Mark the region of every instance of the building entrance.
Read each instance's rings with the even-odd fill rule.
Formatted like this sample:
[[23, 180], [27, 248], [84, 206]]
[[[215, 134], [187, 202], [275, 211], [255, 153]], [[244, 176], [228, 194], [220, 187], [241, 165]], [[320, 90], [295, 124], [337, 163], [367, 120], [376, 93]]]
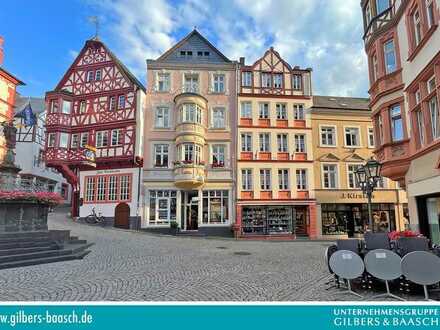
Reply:
[[198, 230], [198, 214], [199, 202], [198, 191], [187, 191], [182, 194], [182, 204], [184, 219], [184, 227], [183, 225], [184, 230]]

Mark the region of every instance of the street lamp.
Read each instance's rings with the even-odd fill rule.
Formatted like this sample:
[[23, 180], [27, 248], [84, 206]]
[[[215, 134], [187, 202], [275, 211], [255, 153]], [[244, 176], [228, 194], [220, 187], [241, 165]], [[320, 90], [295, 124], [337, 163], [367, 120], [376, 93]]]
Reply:
[[371, 158], [367, 162], [366, 164], [359, 167], [355, 172], [356, 177], [359, 184], [364, 194], [367, 195], [368, 200], [368, 204], [369, 230], [373, 230], [372, 207], [372, 196], [373, 192], [376, 187], [377, 183], [381, 179], [380, 173], [382, 164], [375, 160]]

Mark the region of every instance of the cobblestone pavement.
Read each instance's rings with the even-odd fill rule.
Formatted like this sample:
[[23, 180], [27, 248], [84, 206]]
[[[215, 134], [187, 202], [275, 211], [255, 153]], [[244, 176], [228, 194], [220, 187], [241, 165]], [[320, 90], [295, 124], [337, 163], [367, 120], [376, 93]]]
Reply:
[[[63, 301], [117, 301], [122, 300], [151, 301], [282, 301], [315, 300], [337, 300], [353, 298], [334, 289], [327, 291], [325, 283], [328, 274], [323, 255], [325, 248], [329, 243], [304, 241], [285, 242], [237, 241], [230, 239], [214, 239], [164, 236], [91, 226], [74, 223], [60, 210], [50, 215], [49, 225], [50, 229], [70, 229], [73, 234], [96, 244], [91, 247], [91, 252], [86, 259], [12, 269], [0, 270], [0, 300]], [[250, 255], [236, 255], [235, 252], [246, 252]]]

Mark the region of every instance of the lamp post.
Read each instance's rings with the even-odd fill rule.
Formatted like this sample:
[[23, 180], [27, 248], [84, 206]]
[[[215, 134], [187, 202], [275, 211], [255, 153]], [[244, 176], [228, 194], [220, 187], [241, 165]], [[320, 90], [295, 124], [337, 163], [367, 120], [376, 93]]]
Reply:
[[356, 177], [359, 184], [363, 192], [368, 198], [368, 204], [369, 230], [373, 231], [372, 206], [372, 196], [374, 189], [375, 189], [380, 178], [380, 173], [382, 164], [375, 160], [371, 158], [367, 162], [366, 164], [359, 167], [355, 172]]

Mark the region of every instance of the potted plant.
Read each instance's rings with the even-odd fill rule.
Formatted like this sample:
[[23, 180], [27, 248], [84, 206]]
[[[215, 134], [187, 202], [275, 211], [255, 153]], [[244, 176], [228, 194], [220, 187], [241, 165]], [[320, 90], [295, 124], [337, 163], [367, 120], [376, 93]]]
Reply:
[[171, 221], [170, 224], [170, 232], [172, 235], [176, 235], [179, 231], [179, 227], [177, 222], [175, 221]]

